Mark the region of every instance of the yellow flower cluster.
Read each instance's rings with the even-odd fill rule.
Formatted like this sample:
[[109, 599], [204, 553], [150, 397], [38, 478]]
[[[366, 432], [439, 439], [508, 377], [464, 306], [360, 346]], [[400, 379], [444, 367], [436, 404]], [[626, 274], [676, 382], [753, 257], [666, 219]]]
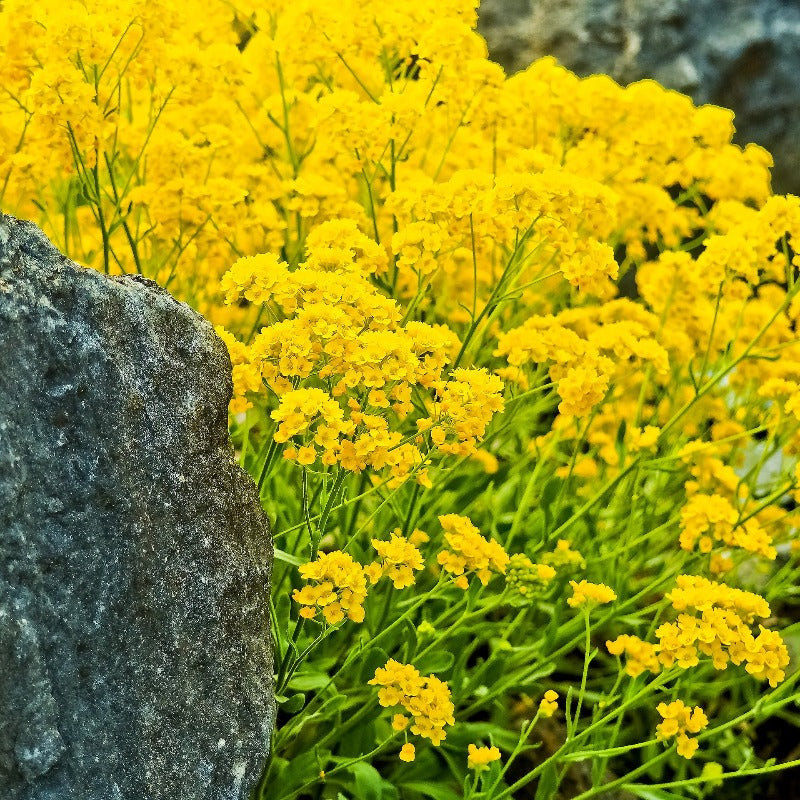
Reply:
[[302, 588], [294, 591], [292, 597], [301, 606], [300, 614], [303, 618], [312, 619], [321, 611], [326, 622], [331, 625], [337, 624], [346, 617], [355, 622], [363, 622], [365, 614], [363, 604], [367, 594], [367, 580], [363, 567], [348, 554], [341, 551], [320, 554], [315, 561], [304, 564], [299, 567], [300, 575], [309, 583]]
[[609, 587], [603, 584], [599, 584], [591, 583], [585, 580], [579, 582], [569, 581], [573, 591], [573, 595], [567, 599], [567, 604], [574, 608], [583, 606], [588, 604], [590, 606], [610, 603], [617, 599], [616, 593]]
[[684, 669], [696, 665], [701, 654], [710, 656], [716, 669], [725, 669], [729, 661], [736, 665], [744, 663], [747, 672], [758, 678], [766, 680], [774, 687], [784, 679], [789, 657], [787, 649], [779, 633], [767, 629], [760, 625], [758, 634], [754, 636], [751, 628], [756, 618], [769, 618], [770, 608], [766, 601], [758, 595], [711, 581], [699, 576], [682, 575], [678, 577], [676, 587], [667, 596], [678, 615], [676, 621], [662, 624], [656, 631], [659, 642], [659, 659], [666, 667], [676, 663]]
[[661, 665], [658, 656], [658, 647], [649, 643], [635, 636], [622, 634], [612, 641], [607, 641], [606, 646], [610, 654], [618, 656], [625, 655], [625, 667], [627, 674], [634, 678], [646, 671], [656, 673], [660, 671]]
[[605, 644], [612, 655], [625, 655], [627, 673], [634, 678], [646, 671], [655, 673], [676, 663], [685, 670], [698, 664], [702, 655], [710, 656], [716, 669], [723, 670], [731, 662], [737, 665], [744, 663], [746, 671], [762, 680], [767, 680], [773, 688], [784, 679], [790, 655], [779, 633], [759, 626], [758, 635], [753, 634], [752, 627], [756, 619], [770, 617], [770, 608], [762, 597], [696, 576], [679, 576], [676, 588], [667, 595], [678, 614], [675, 621], [662, 624], [656, 631], [657, 645], [647, 643], [635, 636], [622, 635]]
[[442, 452], [461, 456], [473, 454], [477, 442], [483, 435], [493, 415], [503, 409], [503, 383], [500, 378], [483, 370], [455, 369], [452, 374], [452, 379], [447, 381], [438, 392], [434, 404], [433, 427], [420, 426], [422, 430], [429, 429], [432, 441]]
[[505, 574], [509, 558], [502, 546], [494, 540], [484, 538], [477, 527], [466, 517], [455, 514], [449, 514], [438, 516], [446, 540], [451, 549], [442, 550], [438, 556], [438, 561], [444, 571], [456, 576], [455, 585], [464, 589], [468, 588], [468, 574], [473, 572], [484, 586], [488, 583], [493, 573]]
[[[394, 483], [402, 482], [414, 470], [421, 484], [428, 484], [424, 453], [418, 449], [425, 433], [430, 446], [443, 454], [470, 455], [494, 414], [503, 409], [503, 381], [482, 369], [455, 369], [447, 381], [441, 375], [458, 345], [458, 338], [444, 326], [411, 321], [401, 326], [399, 305], [380, 294], [363, 273], [381, 273], [383, 266], [375, 251], [375, 243], [359, 232], [354, 221], [341, 220], [322, 224], [307, 239], [308, 261], [293, 271], [272, 255], [241, 258], [222, 279], [229, 303], [242, 298], [271, 308], [285, 318], [260, 330], [248, 350], [248, 380], [237, 380], [236, 387], [246, 391], [259, 387], [262, 379], [280, 399], [271, 417], [281, 423], [274, 439], [282, 443], [300, 434], [315, 434], [285, 448], [284, 457], [307, 466], [320, 460], [323, 465], [339, 464], [352, 472], [388, 469]], [[391, 429], [387, 411], [393, 411], [398, 427], [413, 408], [411, 397], [414, 390], [429, 392], [429, 415], [417, 418], [418, 443], [404, 442], [402, 432]], [[238, 343], [234, 345], [237, 359], [243, 360]], [[299, 381], [307, 383], [303, 388], [295, 388]]]
[[381, 562], [374, 562], [365, 568], [366, 573], [371, 583], [376, 583], [384, 575], [388, 576], [396, 589], [402, 589], [413, 585], [415, 580], [414, 572], [422, 569], [424, 565], [424, 560], [418, 548], [397, 529], [390, 536], [389, 541], [372, 540], [372, 544], [379, 556]]
[[709, 495], [697, 493], [691, 496], [681, 512], [681, 527], [680, 544], [683, 549], [692, 550], [699, 541], [700, 552], [709, 553], [714, 545], [714, 540], [721, 542], [730, 547], [738, 547], [771, 559], [776, 558], [776, 551], [772, 544], [772, 539], [755, 518], [748, 519], [740, 522], [738, 512], [725, 497], [715, 494]]
[[698, 747], [697, 739], [692, 739], [688, 734], [696, 734], [708, 726], [708, 719], [703, 710], [698, 706], [690, 708], [681, 700], [676, 700], [670, 703], [661, 702], [656, 708], [663, 720], [656, 728], [658, 739], [666, 739], [676, 736], [678, 754], [687, 759], [692, 758]]
[[[585, 416], [610, 394], [624, 395], [631, 364], [652, 364], [660, 382], [668, 379], [667, 343], [678, 357], [689, 347], [702, 348], [720, 277], [752, 282], [781, 275], [782, 252], [774, 244], [798, 230], [796, 201], [769, 197], [769, 156], [758, 148], [731, 145], [731, 115], [722, 109], [702, 107], [647, 80], [624, 88], [599, 75], [581, 80], [548, 57], [509, 79], [487, 59], [471, 0], [387, 6], [374, 0], [325, 9], [313, 0], [236, 8], [225, 2], [82, 3], [45, 0], [32, 8], [16, 0], [4, 4], [0, 24], [3, 52], [0, 145], [4, 208], [37, 216], [71, 256], [109, 271], [144, 271], [238, 334], [253, 305], [269, 307], [246, 358], [238, 352], [235, 412], [246, 410], [245, 394], [260, 391], [259, 373], [280, 394], [324, 370], [334, 386], [375, 390], [373, 407], [410, 410], [410, 385], [433, 386], [416, 374], [405, 336], [412, 322], [383, 292], [411, 300], [410, 309], [455, 326], [481, 316], [497, 283], [547, 288], [552, 304], [528, 287], [518, 292], [541, 322], [576, 288], [583, 318], [556, 313], [557, 326], [576, 334], [586, 352], [529, 354], [526, 365], [549, 363], [565, 415]], [[498, 402], [494, 388], [484, 386], [490, 404], [447, 408], [474, 387], [453, 386], [441, 397], [447, 452], [463, 453], [471, 447], [472, 431]], [[637, 272], [643, 301], [624, 319], [611, 319], [612, 299], [618, 270], [615, 249]], [[494, 308], [494, 327], [479, 336], [498, 336], [498, 353], [519, 364], [512, 340], [541, 334], [535, 322], [514, 328], [514, 315]], [[710, 234], [700, 258], [672, 250], [699, 231]], [[344, 459], [357, 470], [371, 465], [363, 440]], [[421, 465], [419, 455], [407, 447], [394, 468], [401, 475]], [[730, 311], [721, 310], [720, 340], [736, 315], [734, 291]], [[421, 358], [440, 362], [454, 334], [437, 329], [448, 345]], [[221, 283], [230, 308], [219, 304], [217, 278], [240, 256]], [[650, 244], [667, 250], [657, 261], [645, 261]], [[73, 203], [74, 179], [89, 203]], [[305, 464], [312, 451], [294, 447]], [[711, 212], [692, 198], [712, 200]]]
[[473, 769], [478, 772], [487, 770], [492, 762], [498, 761], [501, 757], [500, 751], [496, 746], [487, 747], [485, 746], [479, 747], [474, 744], [468, 744], [468, 757], [467, 764], [469, 769]]
[[[556, 169], [541, 168], [533, 170], [510, 159], [507, 168], [500, 168], [495, 174], [477, 169], [455, 169], [447, 182], [435, 183], [420, 175], [409, 175], [405, 187], [394, 192], [387, 206], [402, 223], [391, 240], [399, 268], [406, 268], [405, 282], [411, 284], [438, 269], [442, 251], [456, 253], [460, 248], [488, 246], [489, 240], [502, 241], [527, 238], [530, 249], [541, 250], [543, 258], [556, 263], [569, 283], [585, 292], [597, 294], [608, 293], [611, 279], [617, 277], [618, 267], [611, 247], [596, 237], [608, 236], [615, 223], [615, 199], [608, 189], [595, 180]], [[482, 268], [477, 266], [475, 278], [484, 283], [488, 281]], [[459, 287], [453, 286], [457, 294], [463, 294]], [[452, 277], [455, 270], [444, 268]]]
[[277, 442], [285, 442], [299, 434], [313, 432], [313, 442], [321, 444], [336, 440], [342, 429], [344, 413], [339, 404], [320, 389], [312, 388], [305, 388], [287, 392], [278, 408], [271, 412], [271, 417], [279, 424], [274, 437]]
[[248, 393], [259, 392], [262, 387], [261, 376], [257, 368], [251, 363], [248, 348], [240, 342], [228, 331], [224, 327], [217, 325], [215, 330], [227, 347], [231, 360], [232, 366], [233, 398], [230, 405], [230, 413], [236, 415], [246, 412], [253, 404], [247, 400]]
[[[582, 309], [582, 313], [571, 309], [556, 315], [532, 316], [521, 326], [500, 335], [495, 355], [506, 357], [509, 366], [518, 370], [548, 364], [551, 380], [557, 383], [557, 390], [561, 400], [559, 411], [566, 416], [585, 416], [603, 400], [612, 380], [621, 378], [632, 360], [642, 365], [651, 364], [661, 376], [669, 373], [668, 352], [651, 336], [657, 325], [655, 318], [645, 315], [644, 320], [614, 321], [613, 317], [597, 318], [590, 310]], [[585, 337], [579, 334], [588, 323], [594, 326]], [[522, 384], [527, 385], [527, 376]]]
[[[446, 738], [445, 726], [455, 724], [453, 713], [454, 709], [448, 685], [433, 675], [424, 678], [413, 665], [403, 664], [391, 659], [384, 666], [377, 668], [373, 679], [369, 680], [370, 685], [379, 686], [378, 699], [382, 707], [402, 706], [405, 711], [411, 718], [411, 732], [430, 740], [434, 745], [438, 745]], [[397, 730], [405, 729], [408, 720], [397, 714], [392, 726]]]

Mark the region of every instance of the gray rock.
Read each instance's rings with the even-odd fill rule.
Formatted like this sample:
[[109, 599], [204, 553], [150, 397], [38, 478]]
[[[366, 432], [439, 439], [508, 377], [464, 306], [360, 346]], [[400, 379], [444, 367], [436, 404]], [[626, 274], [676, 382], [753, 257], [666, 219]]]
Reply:
[[775, 156], [774, 189], [800, 193], [800, 4], [795, 0], [482, 0], [478, 27], [486, 38], [492, 57], [512, 72], [526, 67], [534, 58], [550, 54], [581, 76], [605, 72], [624, 84], [644, 78], [654, 78], [670, 88], [690, 94], [697, 103], [714, 103], [736, 111], [737, 143], [757, 142]]
[[231, 393], [230, 361], [224, 345], [201, 317], [151, 282], [137, 277], [110, 278], [72, 263], [59, 254], [35, 226], [0, 214], [0, 798], [7, 800], [231, 800], [247, 797], [266, 757], [274, 715], [267, 598], [271, 561], [270, 533], [252, 482], [235, 463], [227, 432], [227, 406]]

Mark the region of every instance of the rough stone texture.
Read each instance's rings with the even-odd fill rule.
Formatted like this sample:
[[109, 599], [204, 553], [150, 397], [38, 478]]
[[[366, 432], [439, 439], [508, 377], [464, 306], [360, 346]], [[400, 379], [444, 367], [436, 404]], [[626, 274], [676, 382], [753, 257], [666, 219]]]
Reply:
[[226, 408], [231, 393], [230, 362], [225, 348], [206, 321], [151, 282], [135, 277], [110, 278], [75, 265], [59, 254], [36, 227], [0, 214], [0, 799], [7, 800], [240, 800], [259, 777], [274, 717], [267, 596], [271, 559], [269, 529], [250, 479], [236, 466], [228, 438]]
[[800, 4], [795, 0], [481, 0], [479, 29], [486, 36], [491, 55], [509, 71], [521, 70], [537, 57], [550, 54], [580, 75], [606, 72], [623, 84], [648, 77], [692, 96], [697, 103], [715, 103], [736, 111], [737, 143], [757, 142], [772, 152], [776, 165], [773, 184], [777, 191], [800, 192]]

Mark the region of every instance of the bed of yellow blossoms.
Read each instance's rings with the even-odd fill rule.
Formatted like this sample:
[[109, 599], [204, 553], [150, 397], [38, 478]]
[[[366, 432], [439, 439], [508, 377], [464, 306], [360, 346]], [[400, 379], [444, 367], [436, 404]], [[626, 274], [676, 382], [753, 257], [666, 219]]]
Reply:
[[[435, 784], [436, 798], [555, 798], [587, 779], [574, 763], [592, 759], [591, 788], [574, 789], [580, 799], [616, 789], [645, 798], [649, 782], [677, 795], [725, 769], [732, 784], [785, 767], [766, 730], [796, 705], [799, 553], [794, 512], [800, 497], [799, 199], [770, 192], [770, 156], [758, 146], [733, 144], [732, 112], [693, 102], [648, 80], [621, 87], [603, 75], [580, 79], [547, 57], [512, 77], [488, 60], [472, 0], [413, 2], [282, 0], [4, 1], [0, 7], [0, 208], [37, 221], [68, 257], [110, 274], [141, 272], [207, 316], [228, 348], [233, 368], [231, 430], [239, 461], [253, 476], [273, 525], [276, 558], [270, 607], [279, 716], [256, 800], [363, 796], [418, 800]], [[763, 773], [747, 771], [774, 757]]]

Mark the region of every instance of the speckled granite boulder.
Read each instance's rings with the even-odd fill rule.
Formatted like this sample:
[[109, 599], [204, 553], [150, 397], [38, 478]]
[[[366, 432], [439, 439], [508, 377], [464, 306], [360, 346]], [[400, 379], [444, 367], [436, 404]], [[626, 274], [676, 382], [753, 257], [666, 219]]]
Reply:
[[561, 63], [579, 74], [606, 73], [623, 83], [651, 77], [668, 87], [691, 95], [697, 103], [715, 103], [736, 111], [737, 143], [757, 142], [775, 156], [774, 185], [777, 191], [800, 192], [800, 4], [795, 0], [482, 0], [479, 11], [479, 29], [486, 37], [492, 57], [512, 72], [523, 68], [542, 55], [555, 55]]
[[237, 800], [247, 797], [261, 770], [274, 717], [267, 598], [271, 561], [270, 533], [251, 480], [235, 463], [227, 432], [227, 405], [231, 392], [230, 363], [225, 347], [205, 320], [149, 281], [132, 277], [111, 278], [73, 264], [58, 253], [35, 226], [0, 214], [0, 797], [4, 800]]

